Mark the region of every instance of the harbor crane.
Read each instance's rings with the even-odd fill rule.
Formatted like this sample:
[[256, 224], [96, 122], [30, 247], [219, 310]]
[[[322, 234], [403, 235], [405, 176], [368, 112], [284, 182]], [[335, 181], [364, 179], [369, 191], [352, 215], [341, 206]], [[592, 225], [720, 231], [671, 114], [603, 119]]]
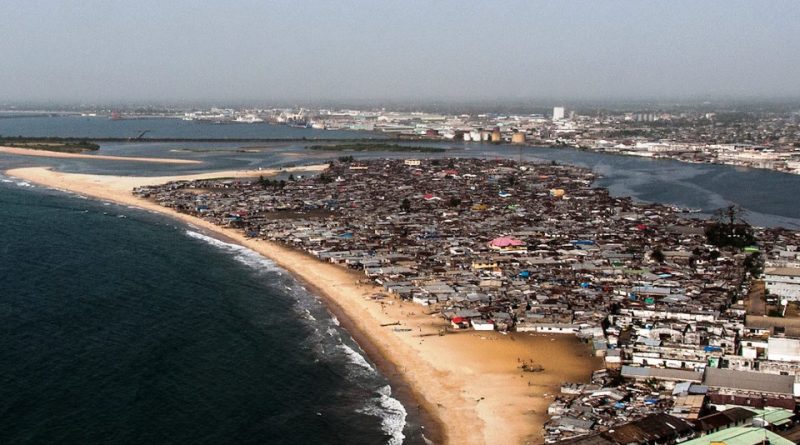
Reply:
[[135, 137], [129, 138], [129, 141], [138, 141], [142, 139], [144, 135], [151, 131], [149, 130], [143, 130], [139, 135]]

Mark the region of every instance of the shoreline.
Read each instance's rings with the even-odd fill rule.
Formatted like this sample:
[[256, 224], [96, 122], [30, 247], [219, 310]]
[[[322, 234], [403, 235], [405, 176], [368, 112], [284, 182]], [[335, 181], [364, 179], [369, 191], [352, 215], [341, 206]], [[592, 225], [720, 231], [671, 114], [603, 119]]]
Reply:
[[80, 153], [73, 153], [43, 150], [31, 149], [16, 147], [0, 146], [0, 154], [8, 154], [22, 156], [60, 158], [83, 159], [90, 159], [111, 160], [125, 162], [160, 163], [167, 164], [202, 164], [202, 161], [181, 159], [165, 158], [133, 157], [88, 154]]
[[[246, 177], [280, 172], [275, 170], [241, 172], [212, 172], [198, 175], [166, 177], [124, 177], [62, 173], [39, 167], [8, 170], [6, 174], [48, 187], [157, 212], [221, 236], [269, 258], [323, 298], [331, 312], [345, 322], [344, 327], [389, 380], [397, 397], [418, 402], [419, 414], [428, 438], [440, 443], [479, 444], [502, 443], [542, 443], [542, 426], [547, 419], [546, 410], [552, 396], [564, 381], [586, 381], [593, 370], [602, 364], [588, 353], [588, 347], [573, 336], [554, 337], [519, 334], [500, 335], [496, 332], [480, 333], [465, 331], [439, 336], [438, 331], [447, 324], [437, 315], [426, 315], [422, 306], [389, 298], [382, 303], [369, 299], [370, 295], [384, 290], [371, 284], [358, 284], [364, 277], [351, 270], [320, 261], [304, 252], [266, 241], [247, 238], [241, 233], [134, 196], [130, 191], [135, 185], [157, 184], [180, 179], [195, 179], [226, 176]], [[548, 364], [545, 372], [535, 374], [523, 373], [518, 367], [520, 357]], [[400, 322], [405, 329], [402, 333], [381, 324]], [[325, 169], [323, 165], [288, 169], [281, 171]]]

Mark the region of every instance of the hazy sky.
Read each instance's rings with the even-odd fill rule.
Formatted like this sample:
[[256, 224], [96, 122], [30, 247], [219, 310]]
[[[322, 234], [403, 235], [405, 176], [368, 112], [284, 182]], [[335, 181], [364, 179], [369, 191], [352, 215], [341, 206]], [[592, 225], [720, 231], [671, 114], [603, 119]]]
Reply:
[[232, 101], [385, 99], [406, 100], [447, 99], [464, 100], [548, 98], [562, 99], [732, 97], [800, 97], [800, 1], [491, 1], [345, 1], [341, 0], [243, 1], [114, 1], [0, 0], [0, 102], [17, 101]]

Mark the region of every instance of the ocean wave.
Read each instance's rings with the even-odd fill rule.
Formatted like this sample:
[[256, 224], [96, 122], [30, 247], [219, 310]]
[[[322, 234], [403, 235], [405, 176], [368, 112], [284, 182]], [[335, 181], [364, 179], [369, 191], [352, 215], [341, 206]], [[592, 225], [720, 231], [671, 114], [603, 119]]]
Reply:
[[336, 347], [343, 351], [348, 358], [349, 362], [367, 371], [371, 374], [376, 374], [376, 370], [372, 366], [366, 359], [364, 356], [349, 346], [345, 344], [340, 344]]
[[316, 321], [317, 319], [311, 314], [310, 310], [306, 309], [304, 309], [305, 318], [312, 321]]
[[[299, 317], [312, 328], [304, 341], [305, 345], [322, 361], [334, 363], [341, 363], [347, 368], [346, 377], [368, 385], [382, 378], [376, 369], [365, 357], [362, 353], [342, 341], [351, 338], [340, 326], [339, 320], [322, 305], [320, 300], [300, 284], [289, 278], [290, 282], [280, 278], [280, 284], [287, 288], [284, 292], [296, 299], [295, 309]], [[364, 407], [358, 409], [357, 412], [379, 418], [382, 430], [388, 437], [387, 445], [401, 445], [406, 437], [403, 433], [406, 423], [406, 411], [401, 402], [391, 396], [391, 386], [385, 385], [376, 390], [376, 397], [371, 398]], [[254, 269], [275, 272], [281, 270], [274, 262], [247, 248], [234, 244], [228, 243], [192, 230], [186, 230], [187, 235], [233, 254], [236, 260]]]
[[401, 445], [406, 437], [403, 433], [406, 423], [407, 412], [401, 402], [391, 396], [391, 388], [388, 384], [376, 390], [377, 397], [370, 400], [365, 407], [358, 410], [359, 413], [377, 417], [381, 419], [381, 429], [389, 438], [386, 445]]
[[276, 272], [280, 269], [273, 261], [252, 250], [237, 244], [228, 243], [195, 231], [187, 230], [185, 232], [188, 236], [205, 242], [213, 246], [233, 254], [235, 260], [253, 269], [260, 271]]

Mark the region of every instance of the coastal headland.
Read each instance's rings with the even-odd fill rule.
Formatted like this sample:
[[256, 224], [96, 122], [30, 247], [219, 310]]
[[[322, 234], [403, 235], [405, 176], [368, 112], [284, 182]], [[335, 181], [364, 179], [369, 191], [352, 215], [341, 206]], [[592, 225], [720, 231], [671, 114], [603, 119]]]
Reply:
[[[429, 422], [426, 436], [438, 443], [481, 444], [508, 443], [542, 443], [542, 427], [547, 419], [546, 409], [561, 383], [569, 381], [587, 381], [592, 370], [602, 367], [601, 360], [592, 356], [588, 347], [573, 336], [559, 336], [467, 331], [438, 335], [447, 324], [438, 313], [426, 314], [425, 307], [395, 299], [376, 300], [371, 297], [383, 289], [362, 282], [363, 276], [334, 264], [324, 263], [302, 252], [272, 242], [250, 238], [237, 230], [223, 228], [203, 219], [184, 214], [132, 194], [132, 188], [175, 181], [226, 177], [241, 178], [275, 174], [278, 170], [224, 171], [173, 177], [128, 177], [63, 173], [40, 167], [10, 169], [6, 174], [41, 185], [164, 214], [247, 247], [269, 258], [319, 292], [370, 356], [390, 379], [401, 382], [419, 406], [406, 406], [410, 410], [418, 409]], [[543, 365], [542, 372], [524, 372], [519, 365], [522, 360]], [[326, 165], [288, 168], [281, 171], [322, 171]]]

